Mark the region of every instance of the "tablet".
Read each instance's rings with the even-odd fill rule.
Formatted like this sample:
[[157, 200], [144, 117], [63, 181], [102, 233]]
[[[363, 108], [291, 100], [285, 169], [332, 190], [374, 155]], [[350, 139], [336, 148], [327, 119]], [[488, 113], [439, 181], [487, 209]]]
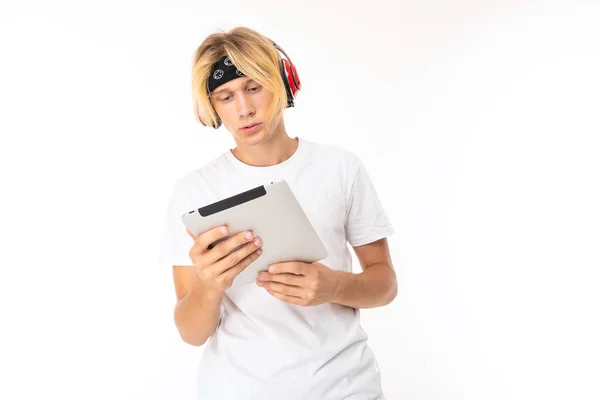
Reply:
[[210, 249], [219, 242], [246, 230], [252, 230], [255, 237], [261, 238], [263, 254], [233, 279], [232, 288], [256, 282], [258, 272], [267, 270], [270, 264], [281, 262], [298, 261], [310, 263], [325, 259], [328, 255], [326, 248], [285, 180], [281, 180], [262, 185], [230, 197], [188, 212], [181, 217], [183, 223], [195, 236], [221, 225], [228, 225], [229, 235], [211, 244]]

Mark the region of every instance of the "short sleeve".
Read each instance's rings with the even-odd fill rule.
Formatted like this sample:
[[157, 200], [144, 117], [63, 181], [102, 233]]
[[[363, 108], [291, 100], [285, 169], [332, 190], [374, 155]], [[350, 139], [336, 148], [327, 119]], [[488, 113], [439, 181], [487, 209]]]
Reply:
[[368, 244], [388, 236], [394, 233], [393, 228], [380, 201], [369, 175], [364, 166], [363, 162], [356, 156], [354, 156], [355, 164], [354, 168], [355, 172], [354, 177], [351, 181], [351, 187], [348, 200], [346, 224], [345, 229], [347, 242], [354, 247]]
[[159, 263], [161, 267], [166, 267], [170, 268], [174, 265], [186, 265], [191, 266], [192, 264], [189, 254], [190, 249], [193, 244], [193, 240], [186, 231], [186, 227], [181, 220], [181, 216], [193, 209], [179, 181], [174, 185], [168, 204], [162, 227], [160, 243], [159, 257]]

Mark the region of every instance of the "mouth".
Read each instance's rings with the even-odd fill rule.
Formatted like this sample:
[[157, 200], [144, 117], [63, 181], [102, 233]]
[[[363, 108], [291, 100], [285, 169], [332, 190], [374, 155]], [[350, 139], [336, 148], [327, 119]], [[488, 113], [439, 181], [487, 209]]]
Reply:
[[246, 134], [251, 134], [261, 129], [261, 127], [262, 123], [255, 123], [239, 129]]

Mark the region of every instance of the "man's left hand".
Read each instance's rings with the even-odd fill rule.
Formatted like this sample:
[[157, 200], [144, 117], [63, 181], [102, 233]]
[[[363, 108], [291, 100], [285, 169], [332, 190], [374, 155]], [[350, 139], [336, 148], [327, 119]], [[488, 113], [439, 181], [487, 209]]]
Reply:
[[320, 263], [287, 262], [283, 263], [273, 264], [269, 266], [269, 272], [264, 271], [260, 272], [257, 280], [257, 284], [265, 289], [273, 296], [285, 302], [302, 306], [313, 306], [328, 302], [332, 302], [336, 297], [340, 289], [340, 284], [337, 272]]

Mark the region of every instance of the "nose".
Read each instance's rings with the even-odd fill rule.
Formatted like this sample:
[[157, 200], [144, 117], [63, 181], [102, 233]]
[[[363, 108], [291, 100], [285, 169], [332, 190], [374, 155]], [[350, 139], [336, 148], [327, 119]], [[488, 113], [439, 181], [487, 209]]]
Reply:
[[237, 108], [238, 106], [238, 114], [240, 118], [246, 118], [247, 116], [251, 116], [254, 114], [255, 110], [254, 106], [246, 94], [238, 96]]

